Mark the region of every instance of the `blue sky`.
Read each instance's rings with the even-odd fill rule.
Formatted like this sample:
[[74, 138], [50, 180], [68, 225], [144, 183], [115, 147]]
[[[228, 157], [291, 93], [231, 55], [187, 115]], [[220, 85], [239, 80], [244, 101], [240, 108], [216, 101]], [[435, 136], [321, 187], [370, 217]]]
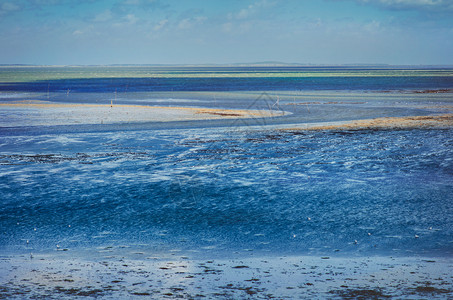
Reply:
[[275, 61], [294, 63], [323, 64], [382, 63], [393, 64], [453, 64], [453, 0], [210, 0], [4, 0], [0, 0], [0, 63], [47, 64], [57, 65], [80, 64], [190, 64], [217, 63], [237, 63]]

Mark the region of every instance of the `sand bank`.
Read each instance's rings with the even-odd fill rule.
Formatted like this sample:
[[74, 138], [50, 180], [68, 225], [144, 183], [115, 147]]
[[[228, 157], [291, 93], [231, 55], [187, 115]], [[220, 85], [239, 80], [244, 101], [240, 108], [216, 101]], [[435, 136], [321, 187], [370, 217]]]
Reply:
[[17, 101], [19, 102], [0, 103], [0, 109], [4, 112], [6, 117], [0, 122], [0, 127], [27, 126], [58, 125], [93, 124], [105, 124], [124, 123], [149, 122], [191, 121], [202, 120], [248, 118], [264, 118], [285, 115], [283, 111], [263, 110], [217, 109], [207, 108], [168, 106], [127, 105], [91, 104], [80, 104], [58, 103], [43, 101]]
[[338, 124], [331, 124], [325, 125], [319, 124], [313, 125], [307, 124], [303, 127], [284, 128], [283, 130], [363, 130], [396, 129], [404, 129], [427, 128], [448, 128], [453, 127], [453, 114], [442, 114], [444, 115], [421, 116], [397, 117], [388, 117], [371, 119], [359, 120], [348, 122], [342, 122]]
[[172, 258], [144, 257], [137, 259], [127, 259], [123, 257], [108, 256], [95, 260], [87, 260], [75, 257], [69, 252], [60, 252], [56, 255], [16, 256], [2, 256], [0, 260], [0, 298], [17, 299], [29, 298], [64, 299], [88, 296], [111, 299], [120, 298], [138, 298], [146, 296], [156, 299], [166, 298], [207, 299], [219, 298], [226, 299], [284, 299], [342, 299], [346, 298], [381, 299], [392, 297], [410, 299], [445, 299], [453, 296], [451, 271], [453, 262], [450, 258], [421, 258], [363, 257], [355, 258], [302, 256], [286, 257], [257, 257], [238, 259], [195, 260], [182, 256], [176, 256]]

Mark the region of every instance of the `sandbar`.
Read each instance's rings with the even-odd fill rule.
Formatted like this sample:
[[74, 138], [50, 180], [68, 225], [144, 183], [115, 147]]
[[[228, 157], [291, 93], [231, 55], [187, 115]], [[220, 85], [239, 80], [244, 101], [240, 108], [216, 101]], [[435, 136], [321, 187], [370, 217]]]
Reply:
[[453, 128], [453, 114], [443, 114], [441, 115], [419, 116], [397, 117], [386, 117], [370, 119], [354, 120], [356, 121], [339, 122], [335, 124], [328, 123], [326, 124], [304, 124], [304, 126], [300, 126], [288, 128], [283, 128], [282, 130], [296, 131], [301, 130], [375, 130], [398, 129], [417, 129], [440, 128]]
[[256, 110], [209, 108], [195, 107], [167, 106], [128, 105], [120, 104], [86, 104], [58, 103], [47, 101], [40, 101], [28, 100], [14, 102], [0, 103], [0, 107], [5, 116], [0, 122], [0, 127], [33, 126], [69, 125], [86, 124], [106, 124], [129, 123], [154, 122], [189, 121], [223, 119], [254, 118], [264, 118], [282, 116], [285, 112], [273, 110]]

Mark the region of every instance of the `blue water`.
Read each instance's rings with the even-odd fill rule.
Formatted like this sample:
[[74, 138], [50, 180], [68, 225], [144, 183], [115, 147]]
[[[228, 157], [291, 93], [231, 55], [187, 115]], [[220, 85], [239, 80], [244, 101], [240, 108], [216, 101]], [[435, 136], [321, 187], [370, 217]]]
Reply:
[[400, 77], [396, 76], [379, 78], [373, 77], [306, 77], [299, 78], [295, 77], [283, 78], [279, 77], [261, 78], [249, 78], [245, 77], [233, 78], [211, 78], [207, 77], [193, 78], [101, 78], [79, 79], [48, 80], [20, 83], [8, 83], [0, 85], [0, 91], [53, 92], [60, 92], [65, 93], [69, 90], [73, 93], [97, 93], [130, 92], [189, 91], [262, 91], [325, 90], [400, 90], [417, 89], [421, 90], [435, 87], [440, 89], [451, 88], [453, 84], [453, 77], [449, 76], [421, 77]]
[[[0, 251], [19, 253], [55, 251], [57, 245], [70, 251], [131, 248], [155, 255], [176, 251], [204, 257], [247, 255], [251, 253], [263, 255], [303, 254], [328, 255], [429, 255], [452, 256], [453, 250], [453, 129], [435, 129], [336, 131], [283, 131], [257, 123], [252, 128], [245, 123], [230, 121], [219, 126], [210, 126], [206, 123], [186, 129], [181, 122], [177, 129], [164, 125], [84, 126], [82, 132], [74, 127], [57, 126], [46, 128], [0, 128]], [[205, 82], [191, 79], [187, 88], [186, 81], [177, 83], [189, 92], [193, 84], [216, 90], [241, 90], [246, 83], [253, 92], [264, 87], [251, 81], [238, 83], [236, 79], [216, 82], [221, 88], [205, 86]], [[96, 80], [85, 80], [93, 83], [94, 88], [83, 84], [79, 92], [96, 103], [93, 92], [111, 90]], [[311, 87], [314, 91], [324, 84], [326, 88], [347, 90], [350, 86], [337, 80], [320, 83]], [[36, 84], [25, 83], [16, 86], [16, 92], [36, 91]], [[387, 78], [374, 84], [385, 89], [393, 89]], [[427, 84], [426, 88], [444, 88], [435, 81]], [[295, 88], [290, 77], [285, 83], [285, 89]], [[368, 89], [367, 82], [356, 89]], [[413, 85], [413, 80], [400, 86]], [[427, 96], [420, 101], [431, 102]], [[371, 103], [367, 110], [376, 109]]]
[[58, 135], [54, 136], [22, 136], [2, 138], [0, 188], [2, 197], [1, 218], [2, 248], [23, 249], [25, 240], [30, 240], [35, 250], [53, 249], [57, 243], [66, 248], [145, 244], [145, 248], [157, 252], [175, 249], [221, 254], [250, 249], [260, 252], [305, 254], [343, 252], [365, 253], [424, 254], [452, 255], [452, 238], [453, 137], [452, 130], [369, 131], [361, 132], [321, 132], [309, 133], [199, 129], [194, 130], [150, 132], [146, 131]]

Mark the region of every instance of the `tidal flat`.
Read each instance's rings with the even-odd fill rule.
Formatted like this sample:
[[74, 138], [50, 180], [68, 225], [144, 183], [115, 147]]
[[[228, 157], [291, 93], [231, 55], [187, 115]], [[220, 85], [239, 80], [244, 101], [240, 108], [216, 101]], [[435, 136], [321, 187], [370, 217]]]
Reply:
[[269, 67], [253, 68], [215, 67], [0, 67], [0, 298], [22, 298], [71, 299], [89, 296], [104, 299], [130, 298], [245, 299], [387, 299], [445, 299], [453, 296], [452, 251], [453, 205], [450, 199], [453, 191], [453, 73], [452, 69]]
[[362, 257], [348, 258], [336, 257], [287, 256], [245, 257], [238, 259], [193, 260], [175, 253], [168, 258], [148, 257], [143, 253], [130, 253], [128, 258], [115, 255], [115, 249], [107, 248], [105, 253], [96, 260], [77, 257], [69, 253], [37, 256], [32, 258], [28, 257], [1, 257], [0, 262], [2, 277], [1, 296], [8, 299], [38, 298], [55, 299], [90, 297], [105, 299], [137, 299], [141, 298], [162, 299], [180, 298], [187, 299], [367, 299], [447, 299], [452, 293], [451, 260], [442, 258], [435, 260], [422, 258]]

